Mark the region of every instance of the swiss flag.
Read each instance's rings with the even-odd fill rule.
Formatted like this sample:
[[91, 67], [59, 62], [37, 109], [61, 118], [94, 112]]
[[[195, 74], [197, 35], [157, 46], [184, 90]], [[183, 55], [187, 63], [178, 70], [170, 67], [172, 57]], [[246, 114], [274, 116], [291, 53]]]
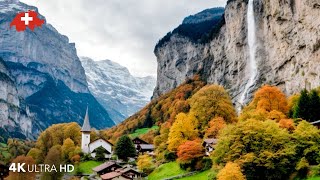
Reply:
[[21, 31], [25, 31], [28, 26], [32, 31], [37, 27], [41, 27], [44, 23], [45, 21], [41, 19], [38, 18], [38, 16], [37, 12], [33, 11], [29, 10], [31, 11], [26, 12], [22, 12], [17, 14], [13, 20], [10, 25], [10, 29], [13, 26], [15, 26], [17, 31], [19, 32]]

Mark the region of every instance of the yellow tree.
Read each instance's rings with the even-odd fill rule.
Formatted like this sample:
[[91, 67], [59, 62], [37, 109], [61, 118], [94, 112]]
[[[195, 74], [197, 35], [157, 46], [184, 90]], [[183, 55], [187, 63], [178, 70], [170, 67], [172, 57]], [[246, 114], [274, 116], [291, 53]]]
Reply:
[[69, 138], [68, 137], [65, 141], [64, 139], [64, 142], [61, 148], [62, 152], [62, 155], [63, 159], [68, 160], [72, 158], [74, 154], [75, 149], [75, 145], [73, 141]]
[[181, 113], [176, 116], [176, 120], [175, 121], [170, 129], [168, 139], [168, 149], [171, 151], [177, 151], [177, 149], [180, 145], [188, 140], [193, 140], [197, 138], [199, 134], [198, 133], [198, 128], [197, 130], [198, 125], [198, 121], [195, 116], [191, 113], [187, 114], [183, 113]]
[[224, 168], [218, 173], [217, 178], [219, 180], [244, 180], [246, 179], [241, 170], [240, 166], [236, 163], [228, 162]]
[[202, 127], [205, 127], [212, 118], [217, 117], [221, 117], [228, 123], [236, 122], [236, 112], [232, 103], [231, 99], [229, 95], [222, 86], [214, 85], [209, 85], [207, 86], [206, 86], [201, 89], [189, 99], [189, 103], [191, 107], [190, 111], [194, 113], [195, 116], [199, 119], [199, 123], [200, 123]]
[[145, 173], [150, 174], [155, 168], [155, 163], [153, 161], [152, 157], [146, 154], [142, 155], [141, 154], [138, 158], [137, 165], [139, 170]]

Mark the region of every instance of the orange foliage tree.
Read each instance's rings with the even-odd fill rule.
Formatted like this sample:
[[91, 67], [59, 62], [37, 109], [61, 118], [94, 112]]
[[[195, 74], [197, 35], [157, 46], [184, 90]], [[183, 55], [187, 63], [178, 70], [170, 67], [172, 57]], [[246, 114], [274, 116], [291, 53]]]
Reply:
[[289, 108], [287, 99], [284, 93], [278, 88], [273, 86], [267, 85], [265, 85], [256, 92], [252, 101], [247, 107], [245, 107], [240, 117], [241, 120], [251, 119], [252, 118], [260, 120], [270, 119], [274, 120], [279, 121], [284, 118], [286, 118], [287, 113], [288, 115]]
[[[25, 172], [27, 173], [19, 172], [21, 173], [10, 171], [9, 176], [9, 180], [34, 180], [36, 175], [34, 172]], [[12, 161], [12, 165], [16, 164], [15, 165], [17, 166], [18, 163], [25, 163], [25, 165], [24, 167], [30, 166], [30, 167], [35, 164], [35, 162], [33, 158], [29, 156], [19, 156]], [[26, 167], [25, 170], [27, 171]], [[18, 167], [14, 167], [16, 168]]]
[[203, 147], [200, 139], [198, 139], [191, 141], [187, 141], [179, 146], [178, 149], [177, 155], [178, 157], [178, 161], [181, 163], [189, 163], [194, 159], [196, 159], [204, 156], [204, 147]]
[[294, 121], [291, 119], [281, 119], [279, 122], [279, 127], [284, 128], [290, 131], [293, 131], [295, 128]]
[[205, 133], [205, 137], [208, 138], [217, 138], [219, 131], [225, 127], [226, 125], [226, 124], [223, 118], [219, 117], [215, 118], [213, 118], [209, 123], [209, 127], [210, 128], [206, 129]]

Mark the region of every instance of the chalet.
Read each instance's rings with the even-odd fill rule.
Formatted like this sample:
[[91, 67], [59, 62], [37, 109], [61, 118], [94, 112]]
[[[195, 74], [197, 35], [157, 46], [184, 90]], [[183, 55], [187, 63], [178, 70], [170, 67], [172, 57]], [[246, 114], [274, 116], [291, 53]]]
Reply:
[[113, 144], [103, 139], [99, 139], [92, 142], [90, 142], [90, 138], [91, 128], [89, 120], [88, 109], [87, 107], [83, 125], [81, 129], [82, 137], [81, 146], [82, 152], [87, 154], [91, 154], [92, 158], [93, 157], [97, 156], [95, 150], [100, 147], [102, 147], [104, 148], [106, 153], [104, 154], [105, 156], [105, 158], [110, 159], [113, 153], [112, 149], [113, 145]]
[[5, 164], [0, 162], [0, 180], [2, 180], [9, 175], [9, 167], [5, 165]]
[[126, 169], [120, 168], [112, 172], [101, 175], [101, 179], [104, 180], [111, 180], [115, 179], [120, 180], [130, 180], [137, 179], [141, 178], [141, 173], [133, 169], [129, 168], [124, 168]]
[[215, 145], [217, 144], [218, 140], [218, 139], [211, 138], [209, 139], [204, 139], [203, 146], [205, 147], [206, 155], [209, 156], [211, 152], [215, 149]]
[[111, 172], [115, 172], [117, 169], [122, 168], [121, 166], [116, 163], [112, 161], [108, 161], [110, 162], [106, 162], [92, 169], [93, 170], [95, 174], [100, 175], [106, 174]]
[[141, 139], [137, 137], [138, 138], [135, 138], [132, 140], [138, 153], [142, 153], [146, 152], [150, 153], [154, 151], [154, 145], [152, 144], [150, 144]]

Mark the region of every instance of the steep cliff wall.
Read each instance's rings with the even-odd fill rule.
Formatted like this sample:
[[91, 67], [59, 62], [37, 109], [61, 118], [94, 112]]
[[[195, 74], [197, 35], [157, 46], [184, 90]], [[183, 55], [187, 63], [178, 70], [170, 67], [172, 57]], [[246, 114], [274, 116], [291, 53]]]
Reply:
[[[252, 96], [252, 92], [263, 84], [278, 85], [286, 94], [291, 94], [299, 91], [306, 86], [308, 88], [314, 88], [320, 85], [320, 18], [320, 4], [318, 0], [288, 0], [284, 1], [272, 0], [254, 0], [254, 12], [256, 24], [255, 28], [257, 36], [257, 49], [256, 58], [259, 73], [255, 79], [255, 85], [249, 88], [249, 95], [246, 99], [246, 103]], [[176, 87], [184, 81], [187, 77], [191, 77], [195, 74], [200, 72], [205, 80], [209, 83], [214, 83], [223, 85], [230, 93], [235, 104], [239, 105], [238, 101], [250, 77], [249, 70], [249, 58], [247, 38], [247, 0], [230, 0], [227, 5], [222, 19], [225, 23], [221, 26], [217, 25], [212, 28], [219, 28], [218, 32], [208, 39], [209, 42], [196, 42], [185, 36], [178, 33], [171, 35], [169, 40], [163, 42], [155, 48], [155, 55], [157, 56], [158, 68], [158, 73], [157, 86], [154, 92], [154, 98]]]

